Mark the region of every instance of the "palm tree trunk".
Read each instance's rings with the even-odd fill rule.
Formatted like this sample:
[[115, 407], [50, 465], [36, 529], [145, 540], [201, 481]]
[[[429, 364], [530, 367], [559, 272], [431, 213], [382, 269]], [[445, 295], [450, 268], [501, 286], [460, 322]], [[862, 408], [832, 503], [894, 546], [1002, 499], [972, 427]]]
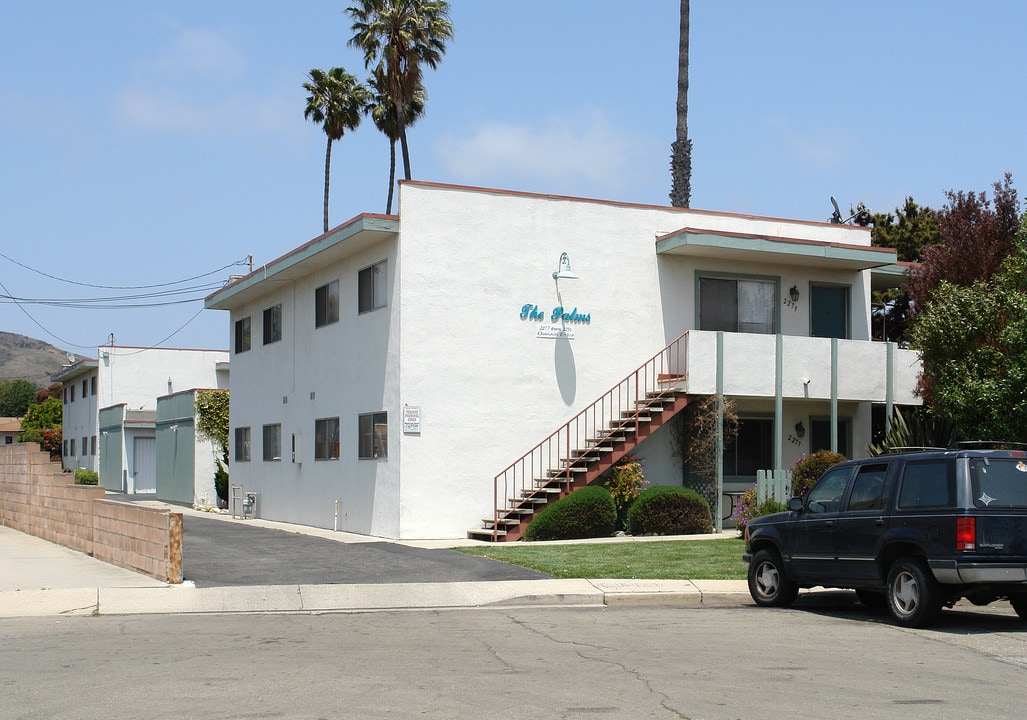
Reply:
[[396, 107], [398, 135], [400, 139], [405, 176], [406, 181], [411, 179], [410, 161], [407, 140], [405, 118], [405, 109], [401, 103], [397, 103]]
[[691, 183], [691, 158], [692, 144], [687, 132], [687, 108], [689, 33], [689, 0], [680, 0], [680, 21], [676, 140], [672, 145], [671, 169], [672, 175], [672, 187], [670, 198], [673, 206], [686, 208], [690, 206]]
[[325, 167], [324, 211], [323, 223], [324, 229], [324, 233], [327, 233], [329, 228], [329, 192], [331, 151], [332, 141], [329, 137], [327, 144]]
[[396, 154], [396, 140], [391, 138], [390, 139], [390, 169], [389, 186], [386, 215], [391, 213], [395, 182]]

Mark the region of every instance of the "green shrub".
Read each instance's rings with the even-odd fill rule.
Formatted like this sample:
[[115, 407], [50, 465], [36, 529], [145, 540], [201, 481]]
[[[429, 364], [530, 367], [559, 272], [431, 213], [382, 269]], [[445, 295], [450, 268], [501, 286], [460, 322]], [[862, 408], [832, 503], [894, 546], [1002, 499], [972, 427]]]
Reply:
[[803, 455], [791, 469], [792, 475], [792, 497], [804, 496], [812, 487], [823, 473], [832, 466], [847, 459], [844, 455], [826, 450], [820, 450], [810, 455]]
[[641, 461], [633, 455], [627, 455], [611, 468], [608, 476], [603, 484], [609, 490], [617, 509], [618, 526], [623, 527], [625, 523], [628, 509], [637, 498], [646, 484]]
[[228, 499], [229, 474], [224, 468], [220, 461], [216, 459], [216, 470], [214, 476], [214, 480], [215, 490], [218, 498], [223, 502], [225, 507], [227, 507]]
[[75, 480], [75, 484], [82, 485], [98, 485], [98, 473], [90, 470], [81, 469], [77, 469], [74, 474]]
[[575, 491], [542, 509], [529, 524], [523, 537], [526, 541], [570, 539], [604, 537], [611, 535], [616, 528], [617, 514], [615, 503], [609, 491], [600, 486], [588, 486]]
[[712, 532], [710, 505], [696, 491], [686, 488], [674, 486], [654, 486], [642, 492], [628, 511], [629, 527], [634, 535], [652, 534], [659, 535], [696, 534]]
[[742, 531], [750, 520], [757, 517], [787, 510], [786, 505], [772, 498], [767, 498], [761, 503], [757, 503], [757, 490], [755, 484], [741, 496], [736, 504], [732, 518], [738, 531]]

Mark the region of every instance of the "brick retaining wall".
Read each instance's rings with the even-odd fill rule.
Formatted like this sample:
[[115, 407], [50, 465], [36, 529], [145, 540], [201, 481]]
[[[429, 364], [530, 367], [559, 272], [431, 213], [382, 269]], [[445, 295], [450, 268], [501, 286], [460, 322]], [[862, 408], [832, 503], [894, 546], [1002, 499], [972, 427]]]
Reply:
[[36, 444], [20, 443], [0, 446], [0, 524], [88, 554], [106, 562], [140, 572], [168, 583], [182, 583], [182, 515], [163, 508], [155, 508], [104, 499], [105, 491], [103, 487], [75, 485], [71, 474], [61, 472], [59, 465], [50, 461], [48, 453], [41, 452]]

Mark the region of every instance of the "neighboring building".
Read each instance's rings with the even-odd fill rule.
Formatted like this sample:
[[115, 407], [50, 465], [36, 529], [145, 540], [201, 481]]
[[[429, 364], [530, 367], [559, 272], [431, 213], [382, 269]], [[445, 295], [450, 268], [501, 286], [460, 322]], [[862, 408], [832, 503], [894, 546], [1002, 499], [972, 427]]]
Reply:
[[156, 494], [157, 499], [171, 503], [186, 505], [214, 506], [218, 504], [215, 490], [216, 454], [213, 444], [207, 439], [197, 436], [196, 400], [199, 389], [191, 389], [158, 398], [155, 418], [157, 471]]
[[[361, 215], [208, 296], [206, 307], [230, 311], [232, 333], [232, 482], [260, 495], [262, 517], [398, 539], [460, 537], [493, 516], [494, 503], [512, 495], [503, 470], [533, 463], [536, 476], [564, 470], [590, 437], [540, 444], [593, 414], [602, 416], [624, 377], [672, 386], [690, 396], [722, 393], [732, 398], [742, 420], [739, 439], [724, 450], [722, 491], [747, 487], [758, 469], [787, 468], [808, 451], [824, 446], [858, 457], [870, 440], [874, 415], [883, 419], [894, 404], [916, 404], [917, 354], [870, 340], [871, 285], [896, 283], [895, 251], [871, 247], [868, 228], [578, 199], [405, 181], [400, 185], [400, 216]], [[683, 470], [670, 424], [636, 438], [649, 483], [682, 485]]]
[[12, 444], [16, 442], [18, 437], [21, 433], [21, 418], [9, 417], [0, 417], [0, 444]]
[[97, 352], [97, 359], [82, 359], [69, 366], [53, 378], [63, 384], [63, 465], [65, 469], [83, 468], [99, 472], [100, 484], [109, 490], [130, 493], [156, 492], [157, 483], [156, 418], [157, 398], [181, 390], [199, 387], [227, 387], [227, 363], [229, 355], [226, 351], [100, 346]]

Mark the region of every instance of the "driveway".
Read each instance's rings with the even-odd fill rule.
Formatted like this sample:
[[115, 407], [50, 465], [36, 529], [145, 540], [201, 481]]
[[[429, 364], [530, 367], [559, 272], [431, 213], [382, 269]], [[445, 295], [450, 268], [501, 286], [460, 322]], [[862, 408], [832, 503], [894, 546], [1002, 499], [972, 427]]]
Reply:
[[544, 579], [550, 577], [538, 572], [446, 549], [422, 549], [386, 542], [345, 543], [313, 536], [193, 515], [185, 514], [183, 520], [183, 580], [194, 582], [197, 587], [299, 584], [431, 583]]

